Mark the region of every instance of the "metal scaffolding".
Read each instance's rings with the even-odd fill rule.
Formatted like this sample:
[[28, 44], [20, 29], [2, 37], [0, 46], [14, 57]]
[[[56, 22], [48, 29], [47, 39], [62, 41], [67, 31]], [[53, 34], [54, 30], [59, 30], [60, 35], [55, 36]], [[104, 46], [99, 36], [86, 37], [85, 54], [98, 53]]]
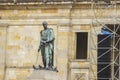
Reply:
[[[117, 9], [118, 3], [117, 5], [117, 0], [113, 0], [108, 3], [101, 1], [97, 1], [99, 2], [92, 1], [91, 6], [91, 10], [94, 16], [91, 22], [90, 41], [90, 58], [91, 56], [90, 65], [91, 63], [90, 70], [91, 74], [90, 75], [90, 80], [119, 80], [120, 78], [120, 63], [119, 65], [120, 57], [120, 26], [119, 21], [120, 23], [118, 16], [118, 11], [117, 13], [118, 7]], [[108, 38], [110, 39], [110, 46], [105, 46], [108, 42], [107, 41], [105, 45], [105, 42], [109, 39]], [[106, 35], [101, 40], [97, 39], [99, 38], [99, 35]], [[110, 76], [105, 77], [105, 75], [109, 75], [109, 74], [105, 74], [106, 69], [110, 74]], [[107, 33], [103, 32], [104, 29], [108, 31]], [[110, 61], [107, 61], [107, 58], [110, 57]], [[104, 44], [104, 45], [103, 47], [103, 42]], [[102, 75], [99, 74], [101, 73]], [[102, 51], [103, 50], [105, 51]], [[100, 61], [101, 60], [103, 61]]]

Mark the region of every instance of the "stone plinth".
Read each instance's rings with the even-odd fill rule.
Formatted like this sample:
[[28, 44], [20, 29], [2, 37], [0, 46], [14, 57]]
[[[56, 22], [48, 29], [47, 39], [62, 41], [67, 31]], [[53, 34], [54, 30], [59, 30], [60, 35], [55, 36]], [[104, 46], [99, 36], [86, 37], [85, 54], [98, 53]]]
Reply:
[[28, 80], [59, 80], [58, 72], [46, 70], [33, 70], [32, 74], [26, 79]]

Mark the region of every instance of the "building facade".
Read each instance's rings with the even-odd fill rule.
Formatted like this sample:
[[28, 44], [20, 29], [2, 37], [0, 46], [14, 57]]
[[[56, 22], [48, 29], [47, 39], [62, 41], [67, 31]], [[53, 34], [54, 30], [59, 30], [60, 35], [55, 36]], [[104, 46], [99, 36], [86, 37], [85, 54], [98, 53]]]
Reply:
[[[98, 26], [98, 23], [101, 22], [101, 24], [119, 24], [120, 10], [120, 5], [118, 4], [113, 6], [103, 2], [101, 2], [98, 6], [94, 5], [96, 3], [89, 1], [80, 1], [76, 2], [70, 1], [67, 2], [49, 2], [45, 3], [41, 2], [22, 2], [16, 3], [8, 2], [10, 3], [2, 2], [0, 4], [0, 65], [0, 80], [27, 80], [27, 77], [31, 74], [33, 70], [32, 65], [35, 64], [36, 58], [38, 53], [37, 51], [39, 46], [40, 36], [40, 31], [43, 29], [42, 24], [43, 21], [47, 21], [50, 28], [53, 28], [55, 35], [55, 43], [54, 66], [59, 70], [58, 75], [59, 73], [60, 80], [98, 80], [97, 77], [97, 65], [93, 65], [97, 63], [97, 50], [93, 51], [91, 55], [91, 49], [97, 41], [96, 37], [91, 37], [91, 32], [96, 32], [92, 30], [95, 26]], [[40, 53], [39, 58], [39, 62], [36, 64], [42, 64], [41, 55]], [[102, 28], [102, 25], [99, 25], [100, 28]], [[91, 42], [92, 38], [95, 41]], [[116, 20], [116, 17], [113, 16], [118, 16]], [[97, 31], [100, 32], [100, 29]]]

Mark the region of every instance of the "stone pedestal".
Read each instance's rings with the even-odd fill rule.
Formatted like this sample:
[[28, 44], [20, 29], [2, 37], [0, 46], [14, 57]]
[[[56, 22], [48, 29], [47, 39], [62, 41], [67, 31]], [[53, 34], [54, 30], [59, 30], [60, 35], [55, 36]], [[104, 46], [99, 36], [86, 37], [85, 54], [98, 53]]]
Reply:
[[32, 74], [26, 79], [28, 80], [59, 80], [58, 72], [46, 70], [33, 70]]

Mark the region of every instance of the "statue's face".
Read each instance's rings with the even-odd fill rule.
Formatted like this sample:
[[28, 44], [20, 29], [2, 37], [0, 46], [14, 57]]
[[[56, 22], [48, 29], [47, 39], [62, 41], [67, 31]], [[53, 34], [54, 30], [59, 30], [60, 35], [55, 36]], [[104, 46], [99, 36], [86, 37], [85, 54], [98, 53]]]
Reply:
[[43, 23], [44, 30], [45, 29], [47, 29], [47, 23]]

